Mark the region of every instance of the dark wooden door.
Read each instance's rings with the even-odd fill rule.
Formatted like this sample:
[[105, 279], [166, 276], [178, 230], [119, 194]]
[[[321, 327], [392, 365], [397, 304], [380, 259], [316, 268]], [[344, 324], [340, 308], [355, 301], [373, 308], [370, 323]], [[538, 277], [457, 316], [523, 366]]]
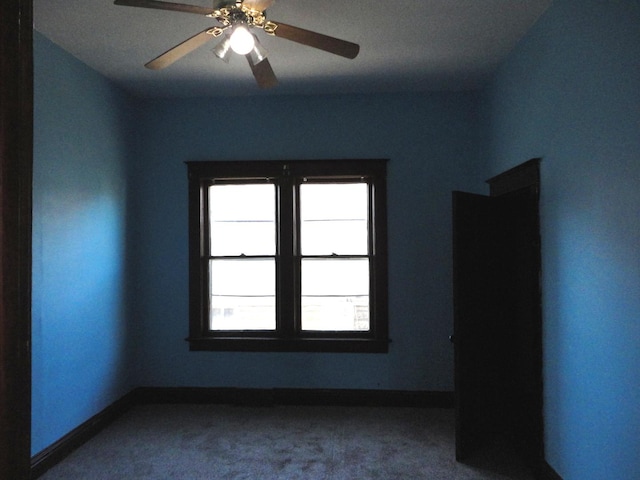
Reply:
[[504, 380], [501, 369], [503, 365], [504, 334], [499, 325], [498, 281], [503, 278], [502, 262], [496, 260], [496, 242], [500, 235], [496, 225], [494, 198], [461, 192], [453, 192], [454, 325], [456, 426], [456, 459], [463, 460], [476, 450], [494, 434], [500, 418], [501, 405], [503, 401]]
[[529, 187], [491, 197], [460, 192], [453, 193], [454, 287], [454, 325], [456, 409], [456, 459], [463, 460], [498, 436], [512, 443], [532, 467], [537, 467], [543, 457], [542, 416], [542, 330], [539, 282], [540, 256], [537, 187]]
[[522, 189], [495, 197], [503, 236], [500, 258], [504, 265], [502, 312], [509, 338], [505, 352], [507, 369], [505, 373], [508, 422], [505, 430], [509, 438], [532, 468], [537, 468], [543, 459], [542, 362], [542, 317], [540, 281], [540, 242], [537, 186]]

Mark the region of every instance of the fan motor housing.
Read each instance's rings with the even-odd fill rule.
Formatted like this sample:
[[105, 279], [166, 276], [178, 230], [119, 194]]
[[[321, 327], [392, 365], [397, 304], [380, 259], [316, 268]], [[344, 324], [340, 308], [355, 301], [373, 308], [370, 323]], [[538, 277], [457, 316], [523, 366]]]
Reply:
[[234, 5], [221, 8], [213, 12], [208, 16], [215, 18], [225, 26], [240, 24], [240, 23], [260, 28], [264, 27], [266, 20], [265, 14], [263, 12], [245, 7], [242, 2], [238, 2]]

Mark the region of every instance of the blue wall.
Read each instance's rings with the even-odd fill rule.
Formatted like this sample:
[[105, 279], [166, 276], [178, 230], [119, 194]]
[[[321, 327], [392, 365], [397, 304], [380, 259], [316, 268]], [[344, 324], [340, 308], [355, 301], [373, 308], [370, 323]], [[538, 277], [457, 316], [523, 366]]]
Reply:
[[[33, 331], [33, 453], [37, 453], [136, 386], [204, 386], [362, 388], [451, 391], [452, 387], [451, 306], [450, 193], [452, 189], [473, 189], [486, 166], [480, 162], [481, 141], [477, 115], [478, 95], [473, 93], [402, 95], [246, 98], [182, 100], [138, 100], [126, 97], [100, 76], [36, 33], [35, 38], [35, 101]], [[186, 160], [348, 158], [389, 158], [389, 196], [390, 328], [393, 341], [389, 355], [187, 352], [187, 229]]]
[[34, 31], [35, 95], [33, 210], [33, 345], [32, 454], [38, 452], [122, 396], [131, 387], [127, 374], [127, 328], [125, 322], [125, 282], [126, 162], [130, 148], [127, 142], [127, 99], [100, 76]]
[[542, 157], [542, 196], [541, 201], [544, 314], [546, 459], [565, 480], [640, 479], [640, 184], [640, 1], [561, 0], [555, 2], [497, 73], [487, 99], [487, 120], [491, 128], [490, 157], [494, 174], [532, 157]]
[[[139, 340], [137, 379], [146, 386], [231, 386], [244, 387], [363, 388], [452, 391], [452, 347], [448, 340], [452, 327], [451, 284], [451, 189], [473, 189], [485, 167], [480, 161], [480, 137], [476, 113], [477, 95], [472, 93], [408, 95], [277, 97], [149, 101], [138, 103], [143, 119], [138, 130], [141, 148], [136, 156], [134, 181], [136, 210], [134, 241], [136, 246], [135, 317], [146, 332]], [[388, 355], [337, 354], [189, 352], [185, 339], [188, 333], [186, 160], [233, 159], [302, 159], [306, 158], [389, 158], [388, 177], [390, 300], [390, 335], [393, 341]]]

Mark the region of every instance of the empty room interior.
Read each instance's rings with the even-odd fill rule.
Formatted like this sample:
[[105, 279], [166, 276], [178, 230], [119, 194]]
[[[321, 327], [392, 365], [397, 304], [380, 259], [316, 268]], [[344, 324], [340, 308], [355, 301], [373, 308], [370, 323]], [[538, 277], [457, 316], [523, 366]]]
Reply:
[[[236, 393], [283, 403], [341, 400], [366, 403], [364, 392], [380, 402], [455, 408], [454, 289], [452, 191], [489, 195], [487, 181], [534, 158], [539, 164], [539, 206], [543, 473], [548, 478], [571, 480], [640, 479], [640, 60], [640, 5], [639, 1], [557, 0], [550, 2], [481, 1], [486, 9], [507, 11], [516, 4], [530, 13], [510, 43], [481, 65], [468, 58], [469, 69], [441, 62], [438, 70], [404, 70], [408, 57], [421, 65], [438, 62], [422, 32], [411, 42], [412, 29], [473, 30], [473, 18], [464, 17], [469, 24], [449, 25], [446, 8], [479, 8], [474, 2], [423, 2], [421, 18], [395, 25], [395, 9], [410, 8], [405, 1], [370, 7], [368, 2], [331, 3], [325, 10], [314, 2], [276, 1], [271, 17], [359, 43], [359, 56], [349, 60], [318, 52], [319, 63], [301, 58], [314, 49], [279, 38], [262, 38], [279, 84], [264, 90], [255, 63], [216, 60], [209, 43], [160, 72], [143, 68], [145, 62], [202, 28], [186, 14], [103, 3], [130, 27], [131, 36], [111, 51], [93, 37], [110, 37], [109, 22], [89, 21], [90, 11], [73, 17], [74, 41], [92, 43], [96, 62], [47, 18], [61, 1], [35, 0], [33, 42], [33, 125], [31, 457], [36, 458], [94, 418], [122, 406], [124, 399], [170, 396], [187, 401], [210, 395], [226, 401]], [[295, 341], [234, 341], [212, 320], [198, 333], [194, 256], [194, 223], [192, 177], [201, 165], [211, 163], [222, 170], [209, 190], [235, 182], [219, 162], [247, 166], [241, 178], [262, 176], [260, 164], [282, 168], [282, 182], [300, 175], [291, 202], [278, 190], [278, 249], [283, 248], [286, 207], [300, 218], [311, 199], [316, 160], [355, 168], [317, 181], [338, 178], [336, 185], [365, 185], [363, 214], [380, 228], [369, 228], [369, 253], [350, 256], [351, 263], [384, 261], [368, 271], [372, 306], [363, 327], [326, 327], [330, 333]], [[339, 262], [340, 250], [302, 258], [298, 276], [277, 286], [276, 310], [289, 311], [287, 291], [298, 292], [302, 275], [302, 299], [294, 302], [300, 312], [313, 264]], [[112, 67], [113, 57], [136, 65], [128, 78]], [[481, 39], [490, 42], [510, 22], [506, 15]], [[372, 164], [385, 167], [384, 187], [377, 184], [379, 172], [359, 174]], [[358, 11], [372, 8], [378, 20], [363, 27]], [[386, 72], [364, 70], [377, 59], [385, 53]], [[232, 281], [246, 286], [259, 274], [250, 269], [246, 278]], [[310, 199], [299, 213], [294, 203], [304, 194]], [[151, 26], [176, 21], [166, 33]], [[202, 201], [208, 206], [219, 200], [211, 193]], [[210, 316], [233, 312], [223, 305]], [[329, 282], [338, 290], [342, 272]], [[211, 254], [207, 266], [224, 260]], [[207, 229], [217, 221], [207, 212]], [[278, 282], [286, 268], [278, 266]]]

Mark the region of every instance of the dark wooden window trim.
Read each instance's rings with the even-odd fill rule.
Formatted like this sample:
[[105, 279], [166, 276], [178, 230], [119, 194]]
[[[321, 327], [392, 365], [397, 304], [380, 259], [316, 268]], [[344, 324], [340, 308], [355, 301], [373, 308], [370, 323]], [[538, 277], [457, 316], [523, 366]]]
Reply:
[[[189, 286], [190, 293], [189, 310], [189, 350], [244, 351], [366, 352], [383, 353], [388, 351], [387, 252], [386, 209], [386, 160], [299, 160], [295, 161], [217, 161], [187, 162], [189, 189]], [[293, 250], [294, 236], [298, 234], [295, 212], [294, 200], [299, 183], [303, 177], [319, 181], [345, 181], [364, 178], [369, 186], [371, 223], [369, 256], [372, 260], [370, 272], [370, 330], [366, 332], [303, 332], [297, 327], [295, 311], [300, 288], [297, 282], [298, 275], [283, 273], [298, 271], [300, 258]], [[279, 229], [277, 300], [279, 311], [277, 329], [269, 332], [257, 331], [214, 332], [208, 329], [207, 284], [207, 265], [203, 260], [207, 241], [206, 188], [213, 179], [217, 181], [253, 180], [258, 178], [269, 179], [278, 182], [279, 205], [289, 213], [278, 217]]]

